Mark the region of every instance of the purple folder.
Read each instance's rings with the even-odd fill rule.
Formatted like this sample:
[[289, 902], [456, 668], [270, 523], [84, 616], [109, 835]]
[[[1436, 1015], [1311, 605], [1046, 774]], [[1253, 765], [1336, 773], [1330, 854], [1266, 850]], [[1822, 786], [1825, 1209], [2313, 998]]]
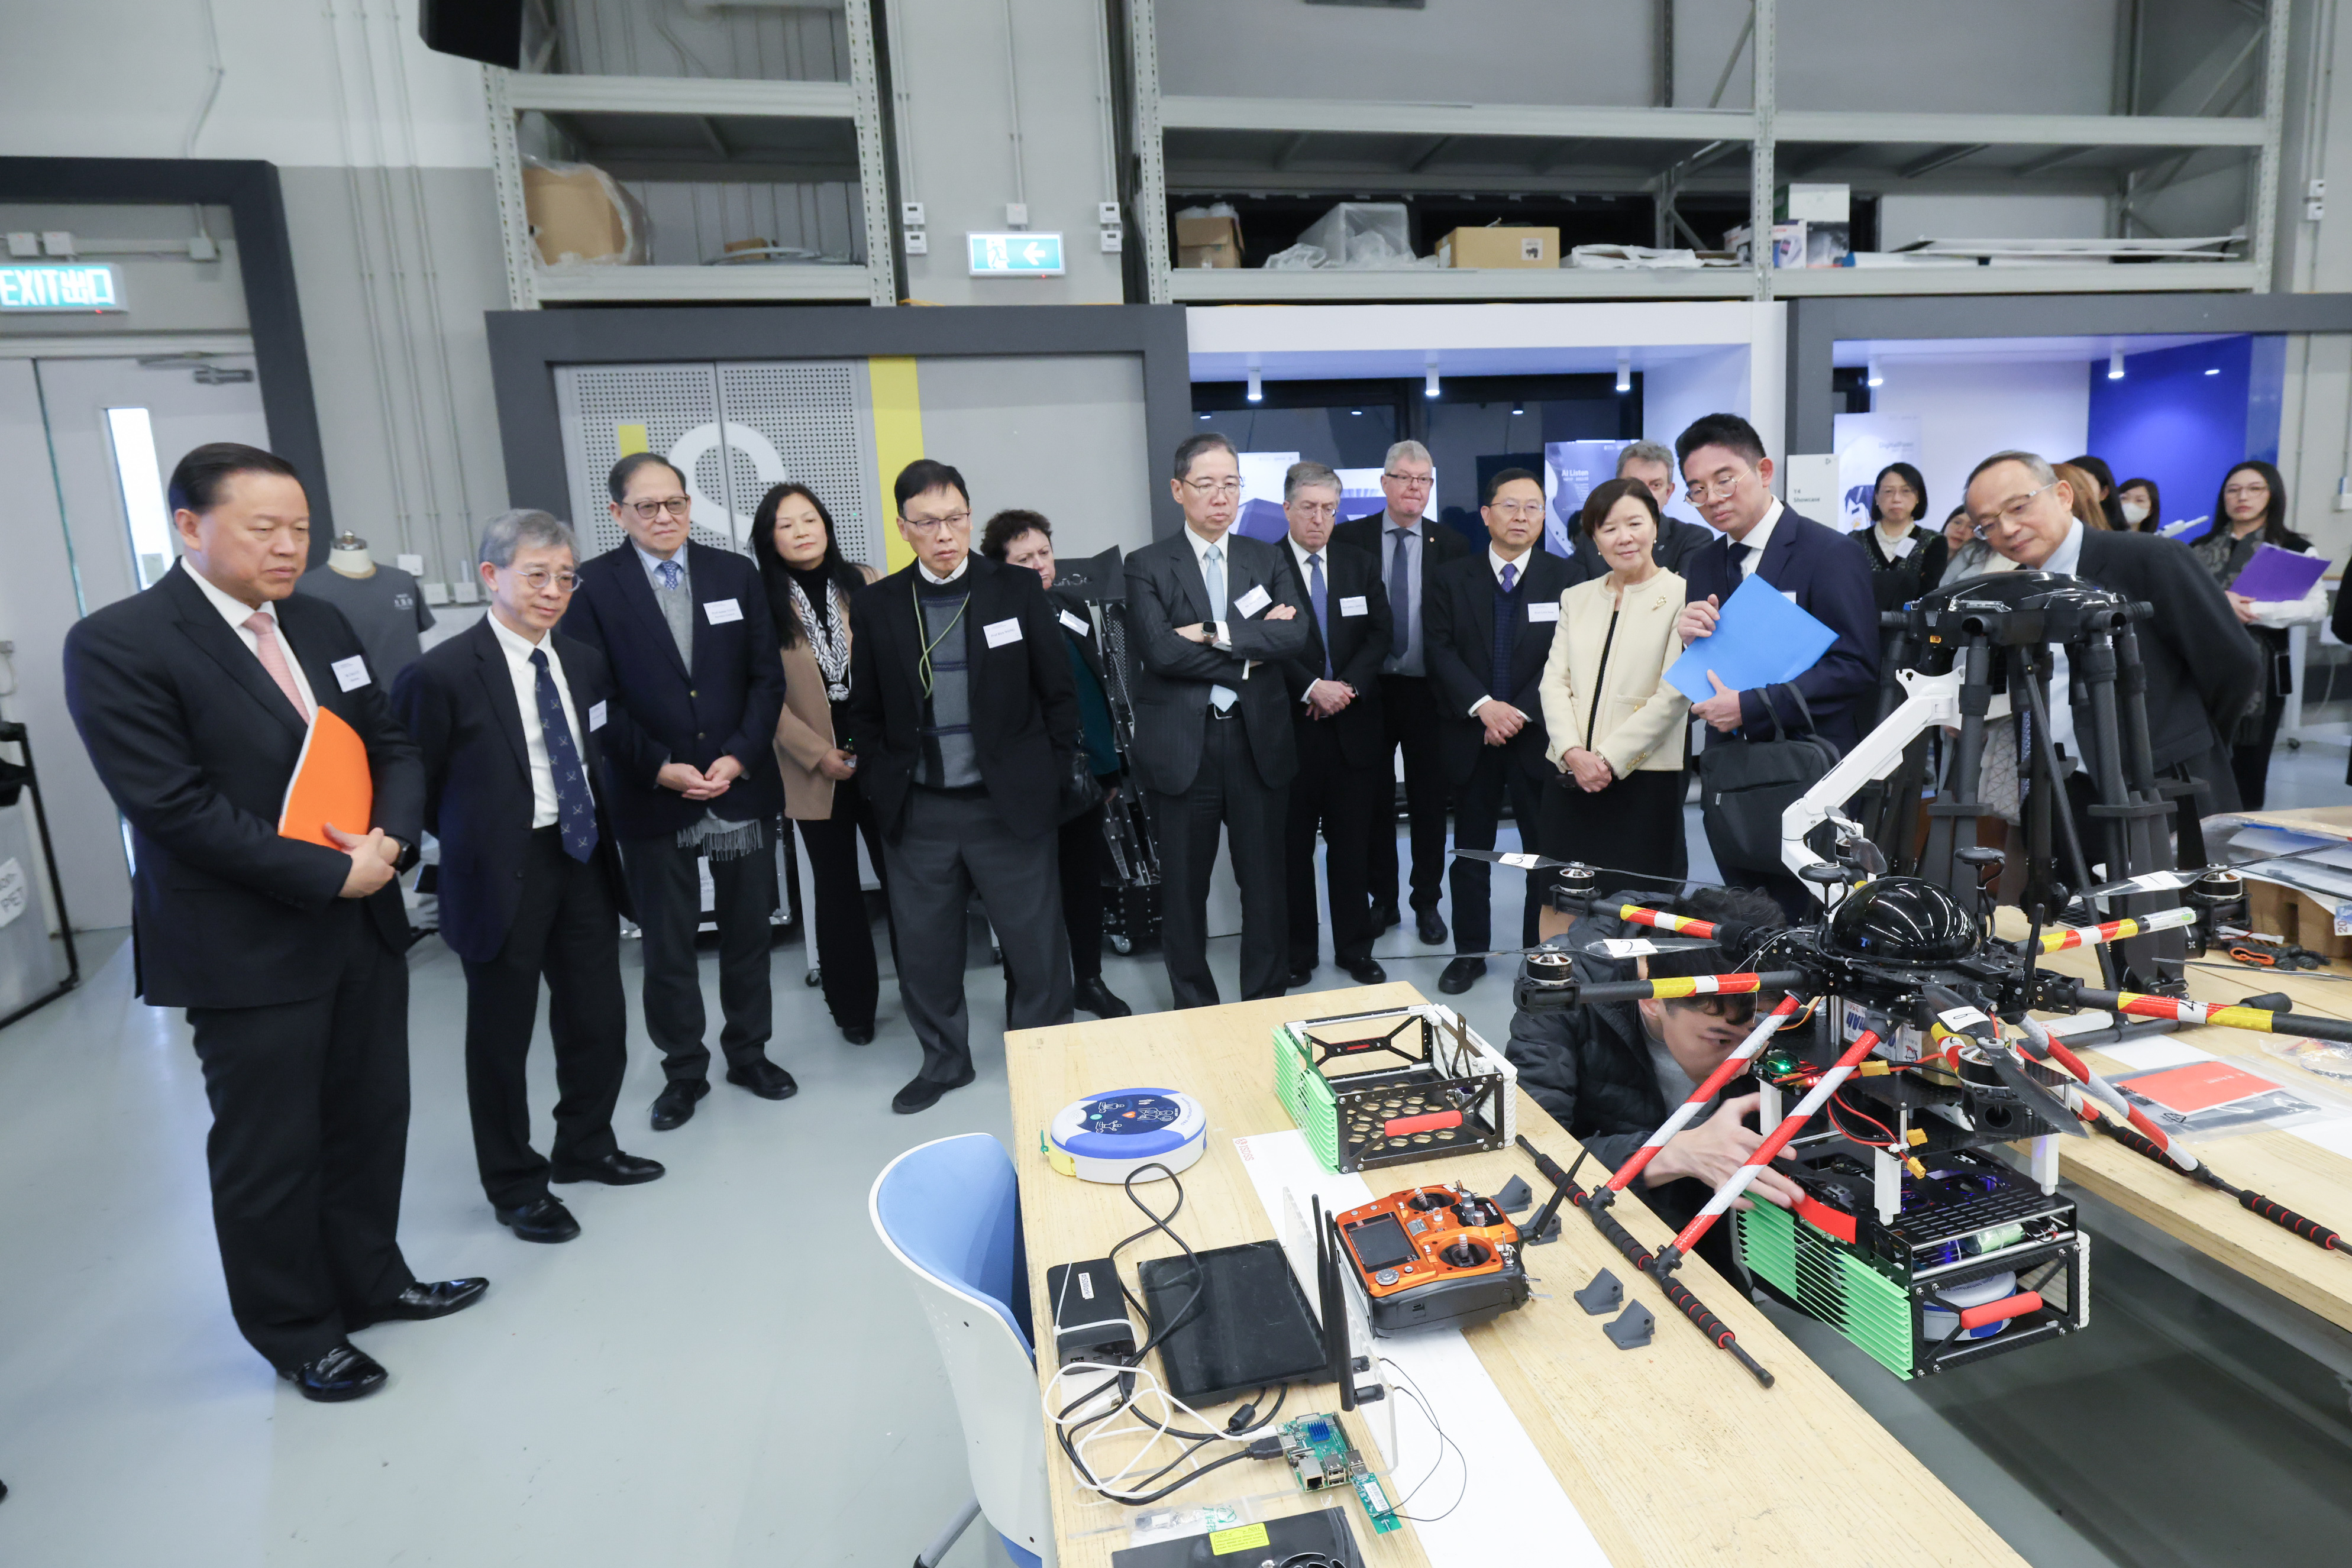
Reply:
[[2293, 601], [2303, 599], [2331, 564], [2324, 558], [2304, 555], [2265, 542], [2229, 586], [2230, 591], [2260, 602]]

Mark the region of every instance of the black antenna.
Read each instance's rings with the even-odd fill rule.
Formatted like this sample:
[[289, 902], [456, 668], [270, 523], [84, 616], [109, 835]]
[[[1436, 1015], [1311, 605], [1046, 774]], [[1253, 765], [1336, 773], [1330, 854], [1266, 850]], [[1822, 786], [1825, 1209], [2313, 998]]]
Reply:
[[1326, 1367], [1339, 1385], [1342, 1410], [1354, 1408], [1346, 1302], [1340, 1270], [1344, 1264], [1335, 1219], [1324, 1213], [1318, 1196], [1310, 1198], [1318, 1242], [1318, 1287]]

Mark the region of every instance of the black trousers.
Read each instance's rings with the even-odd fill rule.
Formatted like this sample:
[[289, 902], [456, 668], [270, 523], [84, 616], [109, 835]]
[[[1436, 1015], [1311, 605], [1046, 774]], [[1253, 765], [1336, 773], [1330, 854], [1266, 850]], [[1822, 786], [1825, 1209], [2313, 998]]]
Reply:
[[[1068, 943], [1074, 982], [1100, 977], [1102, 964], [1102, 922], [1105, 876], [1109, 872], [1104, 807], [1098, 805], [1059, 828], [1057, 860], [1063, 916]], [[1115, 779], [1102, 780], [1107, 790], [1118, 781]]]
[[[706, 1015], [694, 939], [701, 911], [697, 852], [665, 837], [627, 841], [621, 847], [643, 942], [643, 1003], [648, 1033], [664, 1052], [666, 1076], [672, 1081], [706, 1079], [710, 1057], [704, 1041]], [[711, 862], [715, 919], [719, 934], [722, 1052], [730, 1065], [761, 1057], [773, 1027], [770, 956], [771, 920], [778, 892], [772, 848], [750, 855]]]
[[1219, 719], [1203, 710], [1203, 750], [1192, 788], [1181, 795], [1151, 791], [1162, 864], [1162, 950], [1177, 1009], [1216, 1005], [1221, 1000], [1205, 956], [1206, 900], [1222, 823], [1244, 910], [1240, 978], [1245, 1000], [1283, 995], [1287, 976], [1287, 916], [1282, 852], [1287, 789], [1267, 786], [1260, 777], [1237, 708], [1234, 717]]
[[408, 978], [404, 957], [386, 948], [356, 901], [339, 901], [320, 920], [320, 965], [334, 977], [323, 994], [309, 1000], [255, 1008], [187, 1009], [214, 1117], [206, 1146], [215, 1228], [232, 1312], [241, 1333], [270, 1364], [284, 1371], [322, 1355], [415, 1282], [396, 1239], [410, 1102], [407, 1049]]
[[[1483, 747], [1470, 776], [1454, 792], [1454, 846], [1487, 850], [1496, 848], [1502, 803], [1507, 793], [1520, 833], [1522, 849], [1539, 853], [1543, 782], [1530, 774], [1510, 747]], [[1482, 955], [1493, 947], [1490, 898], [1492, 867], [1486, 862], [1456, 856], [1450, 871], [1456, 955]], [[1533, 873], [1507, 874], [1524, 875], [1526, 891], [1521, 946], [1534, 946], [1549, 877]]]
[[[1389, 755], [1402, 746], [1411, 853], [1410, 904], [1414, 910], [1433, 910], [1438, 906], [1446, 862], [1448, 782], [1440, 747], [1441, 705], [1433, 682], [1427, 678], [1390, 674], [1381, 677]], [[1368, 891], [1373, 903], [1394, 906], [1398, 896], [1399, 867], [1393, 811], [1393, 779], [1383, 768], [1376, 788], [1366, 874]]]
[[1066, 932], [1059, 915], [1055, 842], [1051, 833], [1022, 838], [1010, 831], [982, 791], [933, 790], [911, 787], [899, 838], [886, 844], [889, 895], [900, 942], [898, 973], [902, 1004], [924, 1051], [920, 1077], [934, 1082], [957, 1083], [972, 1071], [964, 979], [968, 903], [976, 890], [990, 918], [1008, 971], [1010, 1027], [1022, 1030], [1071, 1022], [1074, 1006]]
[[2265, 809], [2267, 775], [2284, 715], [2284, 698], [2274, 693], [2271, 695], [2262, 718], [2259, 735], [2254, 741], [2232, 745], [2230, 748], [2231, 769], [2240, 798], [2239, 809], [2249, 812]]
[[[804, 913], [815, 930], [817, 960], [825, 1002], [835, 1026], [842, 1028], [873, 1027], [878, 996], [878, 968], [858, 871], [856, 840], [861, 832], [887, 896], [887, 870], [878, 826], [872, 806], [854, 779], [835, 782], [832, 816], [797, 821], [810, 867], [815, 909]], [[889, 926], [895, 956], [895, 926]]]
[[1311, 969], [1318, 962], [1321, 939], [1314, 876], [1316, 840], [1319, 831], [1326, 843], [1326, 879], [1332, 916], [1333, 959], [1342, 967], [1370, 959], [1373, 940], [1363, 850], [1374, 821], [1381, 787], [1390, 783], [1384, 772], [1350, 764], [1344, 756], [1331, 720], [1296, 722], [1300, 767], [1290, 787], [1285, 839], [1286, 893], [1288, 921], [1288, 961], [1293, 969]]
[[514, 921], [495, 960], [464, 965], [467, 982], [466, 1061], [468, 1100], [478, 1166], [486, 1195], [497, 1207], [520, 1207], [547, 1195], [551, 1162], [532, 1149], [525, 1065], [536, 1021], [541, 978], [545, 977], [559, 1096], [554, 1113], [553, 1163], [562, 1166], [593, 1163], [618, 1149], [611, 1121], [626, 1069], [625, 997], [620, 976], [617, 909], [601, 865], [580, 863], [563, 852], [558, 828], [532, 832]]

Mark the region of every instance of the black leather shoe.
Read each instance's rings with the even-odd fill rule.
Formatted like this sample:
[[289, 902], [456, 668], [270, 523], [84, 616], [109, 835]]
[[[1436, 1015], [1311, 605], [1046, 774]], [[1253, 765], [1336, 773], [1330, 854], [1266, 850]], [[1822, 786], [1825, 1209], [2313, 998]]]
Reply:
[[1440, 990], [1445, 994], [1457, 995], [1468, 991], [1475, 982], [1486, 973], [1486, 965], [1483, 958], [1472, 956], [1458, 956], [1450, 962], [1443, 972], [1438, 982]]
[[659, 1179], [665, 1173], [665, 1167], [656, 1162], [616, 1151], [600, 1159], [583, 1164], [553, 1166], [550, 1180], [558, 1183], [590, 1181], [614, 1186], [635, 1185]]
[[295, 1384], [303, 1397], [317, 1402], [343, 1402], [362, 1397], [382, 1387], [389, 1377], [384, 1368], [367, 1354], [346, 1343], [310, 1361], [279, 1372], [280, 1377]]
[[976, 1073], [969, 1070], [961, 1078], [950, 1082], [940, 1082], [919, 1077], [911, 1081], [900, 1090], [892, 1101], [892, 1110], [899, 1113], [916, 1113], [932, 1107], [948, 1091], [970, 1085], [975, 1081]]
[[1384, 983], [1388, 977], [1383, 967], [1376, 960], [1367, 957], [1360, 961], [1341, 966], [1359, 985], [1371, 985]]
[[469, 1307], [484, 1294], [489, 1282], [486, 1278], [471, 1277], [427, 1283], [415, 1282], [390, 1302], [374, 1308], [367, 1314], [346, 1323], [352, 1332], [388, 1321], [425, 1321], [446, 1316]]
[[1098, 974], [1076, 983], [1074, 989], [1074, 1006], [1103, 1019], [1109, 1019], [1131, 1016], [1133, 1009], [1110, 991]]
[[787, 1071], [763, 1057], [756, 1057], [740, 1065], [730, 1066], [725, 1075], [729, 1082], [743, 1087], [761, 1098], [775, 1101], [790, 1098], [797, 1092], [797, 1083]]
[[709, 1092], [708, 1080], [671, 1080], [652, 1106], [651, 1124], [654, 1131], [671, 1130], [690, 1120], [694, 1113], [696, 1103]]
[[1391, 901], [1373, 904], [1370, 915], [1374, 934], [1378, 935], [1396, 926], [1401, 923], [1400, 912], [1397, 905]]
[[1301, 988], [1310, 983], [1317, 965], [1312, 964], [1302, 967], [1294, 967], [1288, 971], [1286, 980], [1286, 988], [1292, 989]]
[[562, 1243], [577, 1238], [582, 1230], [577, 1221], [560, 1199], [549, 1195], [518, 1207], [493, 1207], [499, 1223], [509, 1227], [521, 1240], [546, 1243]]
[[871, 1043], [876, 1037], [875, 1026], [868, 1024], [842, 1027], [841, 1033], [846, 1041], [855, 1046], [863, 1046]]
[[1415, 911], [1418, 940], [1423, 945], [1441, 946], [1448, 939], [1448, 928], [1434, 908], [1419, 910]]

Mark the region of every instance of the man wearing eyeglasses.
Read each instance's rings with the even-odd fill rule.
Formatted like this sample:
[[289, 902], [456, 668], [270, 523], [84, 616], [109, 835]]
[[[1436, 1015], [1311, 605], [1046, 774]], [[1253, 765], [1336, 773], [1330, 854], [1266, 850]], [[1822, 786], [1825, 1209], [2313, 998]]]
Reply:
[[[2040, 455], [2009, 450], [1984, 459], [1970, 475], [1964, 496], [1972, 528], [1995, 552], [2026, 569], [2074, 576], [2155, 606], [2155, 614], [2135, 627], [2146, 686], [2145, 704], [2152, 758], [2158, 772], [2200, 785], [2193, 809], [2200, 817], [2240, 808], [2226, 738], [2252, 696], [2262, 669], [2262, 654], [2214, 580], [2185, 546], [2156, 535], [2089, 529], [2073, 514], [2074, 491]], [[2092, 733], [2087, 715], [2063, 699], [2071, 680], [2063, 646], [2054, 647], [2050, 736], [2069, 765], [2067, 785], [2088, 857], [2098, 858], [2105, 835], [2085, 812], [2093, 793], [2078, 737]]]
[[[1474, 554], [1470, 542], [1428, 515], [1433, 500], [1434, 468], [1428, 449], [1416, 440], [1393, 444], [1384, 460], [1381, 482], [1387, 507], [1381, 515], [1347, 521], [1334, 531], [1334, 542], [1378, 559], [1391, 612], [1391, 646], [1382, 666], [1382, 704], [1388, 758], [1402, 746], [1410, 843], [1410, 896], [1419, 941], [1431, 946], [1444, 944], [1448, 930], [1438, 911], [1446, 862], [1447, 782], [1440, 739], [1443, 702], [1428, 674], [1424, 613], [1439, 569]], [[1366, 871], [1376, 933], [1399, 923], [1399, 867], [1391, 788], [1374, 814]]]
[[664, 457], [646, 451], [622, 457], [607, 478], [613, 516], [627, 540], [583, 566], [567, 630], [605, 655], [624, 706], [647, 743], [637, 764], [617, 768], [609, 802], [643, 938], [643, 1003], [648, 1033], [664, 1052], [667, 1084], [651, 1109], [656, 1132], [682, 1125], [709, 1090], [706, 1015], [694, 943], [701, 915], [700, 862], [708, 860], [719, 942], [720, 1042], [728, 1081], [768, 1100], [786, 1099], [798, 1089], [791, 1074], [764, 1054], [773, 1026], [769, 951], [778, 890], [769, 826], [782, 806], [772, 741], [783, 695], [783, 675], [765, 591], [749, 557], [691, 541], [688, 481]]
[[[555, 631], [574, 596], [576, 548], [571, 530], [544, 511], [504, 513], [486, 525], [477, 559], [490, 611], [468, 631], [436, 646], [401, 674], [393, 706], [417, 742], [426, 765], [425, 824], [441, 841], [440, 936], [464, 964], [467, 985], [466, 1053], [467, 1092], [478, 1173], [498, 1220], [524, 1240], [556, 1244], [577, 1237], [581, 1227], [549, 1182], [634, 1185], [660, 1177], [664, 1166], [621, 1152], [611, 1123], [625, 1069], [625, 997], [619, 972], [618, 916], [630, 908], [607, 800], [606, 751], [644, 766], [604, 660], [594, 648]], [[551, 1161], [532, 1148], [525, 1066], [545, 976], [559, 1095]]]

